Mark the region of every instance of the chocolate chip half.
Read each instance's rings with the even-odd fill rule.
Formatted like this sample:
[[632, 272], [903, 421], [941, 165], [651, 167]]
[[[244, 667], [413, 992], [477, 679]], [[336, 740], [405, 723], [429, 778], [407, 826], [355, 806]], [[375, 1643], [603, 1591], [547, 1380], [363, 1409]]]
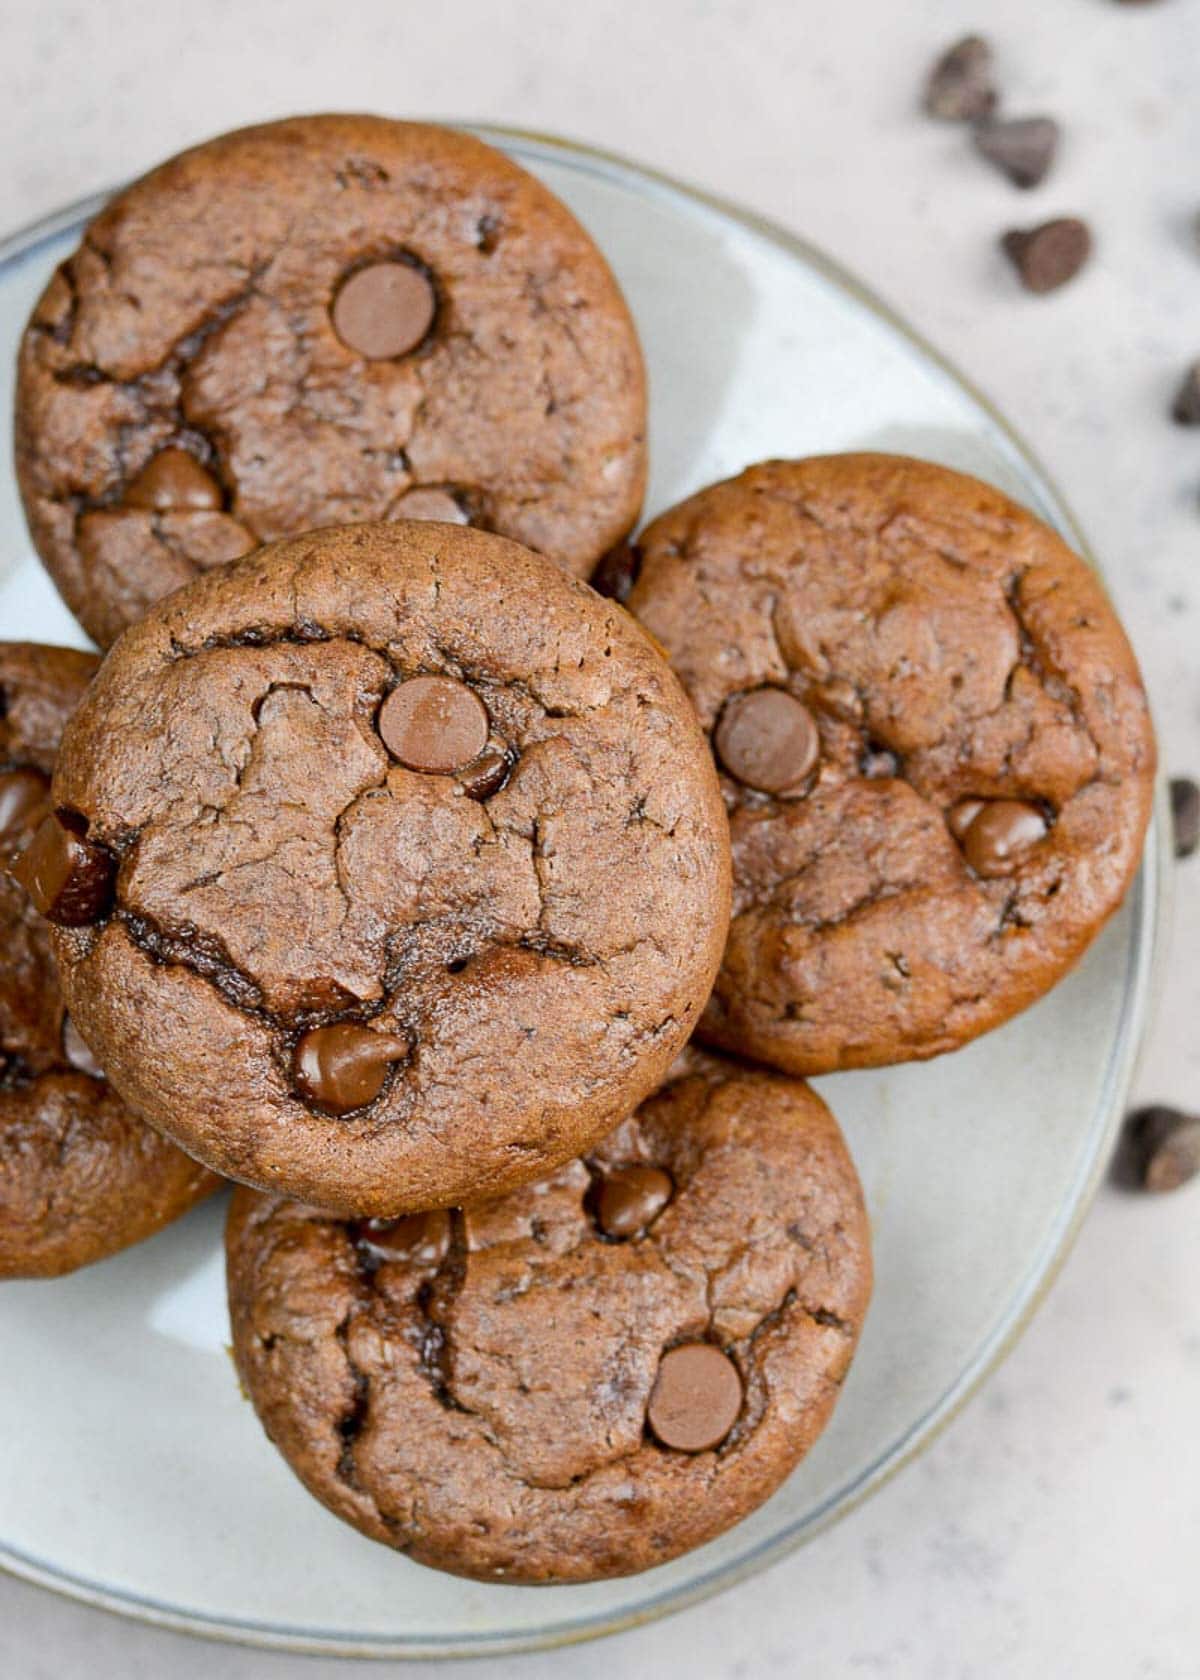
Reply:
[[411, 1042], [401, 1035], [344, 1022], [305, 1031], [295, 1047], [293, 1070], [296, 1089], [305, 1101], [336, 1114], [343, 1114], [371, 1103], [381, 1093], [390, 1066], [409, 1057]]
[[1177, 392], [1172, 408], [1172, 417], [1179, 424], [1189, 426], [1200, 425], [1200, 361], [1193, 363], [1188, 369]]
[[1058, 218], [1028, 230], [1012, 230], [1001, 236], [1002, 247], [1011, 260], [1023, 285], [1031, 292], [1043, 294], [1059, 288], [1077, 275], [1087, 261], [1092, 249], [1092, 238], [1088, 225], [1078, 218]]
[[8, 853], [21, 842], [34, 820], [44, 813], [49, 798], [49, 779], [34, 767], [20, 766], [0, 773], [0, 853]]
[[625, 1241], [644, 1233], [668, 1205], [674, 1193], [674, 1185], [670, 1175], [658, 1168], [648, 1165], [633, 1164], [612, 1168], [599, 1183], [594, 1194], [594, 1210], [597, 1227], [608, 1237]]
[[222, 508], [224, 497], [218, 481], [186, 450], [173, 447], [162, 450], [148, 462], [126, 488], [123, 499], [126, 505], [157, 511], [173, 510], [216, 511]]
[[1192, 856], [1200, 846], [1200, 787], [1191, 777], [1172, 778], [1169, 786], [1172, 820], [1174, 856], [1181, 860]]
[[665, 1446], [688, 1453], [698, 1453], [716, 1447], [728, 1433], [742, 1408], [743, 1386], [737, 1367], [725, 1353], [708, 1343], [698, 1342], [676, 1346], [663, 1355], [647, 1408], [647, 1421], [654, 1435]]
[[69, 1016], [64, 1015], [62, 1026], [61, 1040], [63, 1052], [71, 1067], [95, 1079], [105, 1079], [105, 1073]]
[[1127, 1186], [1163, 1193], [1176, 1189], [1200, 1173], [1200, 1117], [1165, 1105], [1152, 1105], [1136, 1111], [1127, 1118], [1114, 1168], [1117, 1180]]
[[512, 761], [508, 755], [495, 749], [488, 749], [474, 761], [458, 772], [458, 779], [467, 795], [475, 800], [485, 801], [504, 786], [511, 771]]
[[924, 96], [924, 107], [927, 113], [942, 120], [973, 121], [988, 115], [997, 104], [997, 94], [992, 79], [992, 55], [989, 43], [978, 35], [969, 35], [950, 47], [934, 64], [927, 81]]
[[425, 773], [450, 774], [478, 760], [487, 744], [490, 726], [488, 712], [477, 694], [465, 684], [446, 676], [422, 675], [402, 682], [389, 694], [380, 711], [377, 725], [380, 736], [391, 755], [407, 768]]
[[766, 687], [730, 699], [723, 709], [715, 735], [716, 751], [726, 769], [742, 783], [757, 790], [783, 796], [793, 796], [800, 792], [819, 759], [820, 736], [813, 716], [803, 704], [780, 688]]
[[964, 827], [960, 840], [967, 863], [976, 875], [986, 879], [1000, 878], [1013, 874], [1023, 858], [1047, 833], [1047, 820], [1037, 807], [1022, 801], [1010, 800], [985, 801], [981, 808]]
[[437, 1266], [449, 1251], [451, 1236], [450, 1216], [446, 1210], [435, 1210], [392, 1220], [372, 1218], [360, 1221], [352, 1228], [352, 1235], [362, 1257], [375, 1266], [392, 1262]]
[[436, 299], [432, 282], [422, 269], [409, 262], [387, 261], [367, 265], [350, 275], [338, 289], [331, 312], [334, 329], [345, 346], [370, 360], [394, 359], [409, 353], [424, 340], [433, 323], [436, 310]]
[[63, 926], [84, 926], [97, 920], [111, 904], [115, 871], [113, 856], [64, 821], [58, 813], [45, 816], [30, 841], [11, 866], [11, 872], [28, 893], [38, 911], [50, 921]]
[[470, 523], [468, 512], [450, 491], [436, 486], [414, 487], [401, 496], [390, 512], [393, 518], [438, 522], [465, 525]]
[[635, 545], [628, 541], [622, 541], [602, 556], [594, 569], [590, 579], [591, 587], [604, 597], [613, 599], [624, 605], [628, 600], [639, 575], [642, 555]]
[[1059, 125], [1047, 116], [1019, 119], [989, 119], [976, 124], [973, 134], [973, 142], [978, 151], [1020, 188], [1029, 189], [1039, 184], [1047, 175], [1055, 159], [1060, 137]]

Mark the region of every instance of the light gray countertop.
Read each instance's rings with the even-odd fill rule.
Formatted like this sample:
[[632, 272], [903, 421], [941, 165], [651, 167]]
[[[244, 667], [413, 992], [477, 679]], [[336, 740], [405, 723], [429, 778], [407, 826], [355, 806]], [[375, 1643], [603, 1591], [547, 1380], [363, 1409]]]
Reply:
[[[469, 117], [559, 131], [633, 156], [766, 212], [844, 260], [952, 357], [1015, 421], [1057, 478], [1096, 548], [1145, 666], [1168, 769], [1200, 773], [1200, 434], [1172, 427], [1164, 415], [1184, 363], [1200, 355], [1200, 99], [1200, 7], [1195, 0], [1003, 0], [843, 1], [834, 7], [786, 0], [460, 0], [452, 9], [370, 0], [335, 11], [312, 0], [214, 0], [194, 9], [141, 1], [0, 0], [0, 232], [131, 174], [195, 139], [262, 116], [326, 108]], [[1200, 1417], [1200, 1187], [1157, 1203], [1103, 1191], [1058, 1285], [1014, 1354], [930, 1452], [840, 1526], [767, 1574], [673, 1620], [578, 1652], [474, 1665], [478, 1676], [636, 1671], [697, 1677], [875, 1675], [924, 1680], [1179, 1679], [1200, 1675], [1200, 1459], [1190, 1435]], [[0, 1673], [18, 1680], [261, 1679], [298, 1671], [314, 1680], [350, 1675], [353, 1665], [247, 1653], [139, 1628], [10, 1581], [0, 1581]], [[982, 26], [996, 43], [1010, 111], [1057, 114], [1065, 126], [1063, 158], [1046, 186], [1021, 195], [973, 155], [962, 131], [915, 114], [916, 89], [933, 52], [958, 34]], [[1200, 1103], [1200, 858], [1177, 874], [1171, 951], [1138, 1086], [1142, 1097]], [[1000, 230], [1063, 212], [1087, 215], [1099, 236], [1097, 259], [1069, 290], [1038, 300], [1019, 292], [994, 244]]]

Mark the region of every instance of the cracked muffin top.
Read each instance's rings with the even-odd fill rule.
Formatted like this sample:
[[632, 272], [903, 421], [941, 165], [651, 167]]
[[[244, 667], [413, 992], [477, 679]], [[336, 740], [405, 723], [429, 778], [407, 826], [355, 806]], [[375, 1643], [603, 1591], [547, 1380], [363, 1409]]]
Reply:
[[498, 152], [466, 134], [419, 123], [336, 115], [290, 119], [225, 135], [171, 160], [115, 197], [90, 225], [77, 252], [59, 268], [35, 309], [20, 348], [16, 423], [18, 479], [35, 544], [70, 608], [103, 647], [162, 594], [265, 541], [327, 525], [405, 517], [469, 523], [513, 537], [580, 575], [636, 521], [645, 482], [645, 382], [640, 350], [629, 313], [606, 263], [584, 230], [550, 191]]
[[267, 1432], [311, 1492], [350, 1524], [426, 1564], [477, 1578], [519, 1582], [585, 1581], [647, 1569], [714, 1537], [766, 1499], [808, 1450], [828, 1419], [856, 1345], [871, 1289], [869, 1234], [859, 1184], [839, 1130], [824, 1104], [801, 1082], [689, 1054], [670, 1082], [589, 1156], [501, 1199], [463, 1211], [345, 1224], [292, 1201], [237, 1191], [226, 1228], [229, 1292], [237, 1370]]
[[55, 810], [22, 861], [55, 934], [70, 1009], [127, 1102], [224, 1174], [349, 1214], [393, 1214], [472, 1200], [529, 1180], [593, 1143], [659, 1082], [705, 1003], [728, 924], [728, 829], [707, 745], [675, 676], [630, 616], [546, 560], [493, 535], [446, 525], [403, 523], [338, 529], [284, 541], [199, 579], [156, 607], [115, 645], [67, 732], [54, 781]]
[[[133, 1118], [114, 1092], [64, 1009], [45, 921], [36, 913], [23, 887], [4, 870], [0, 874], [0, 1277], [57, 1276], [105, 1257], [155, 1232], [216, 1187], [218, 1180], [152, 1129]], [[63, 726], [95, 673], [97, 659], [73, 650], [29, 644], [0, 643], [0, 862], [6, 866], [24, 848], [50, 809], [50, 778]]]
[[693, 497], [653, 522], [639, 541], [640, 571], [628, 605], [665, 648], [713, 743], [730, 820], [734, 863], [734, 919], [721, 973], [699, 1032], [709, 1041], [804, 1075], [927, 1057], [955, 1048], [1029, 1006], [1068, 970], [1121, 901], [1137, 867], [1152, 801], [1156, 745], [1133, 652], [1095, 575], [1048, 527], [994, 489], [935, 464], [865, 454], [762, 464]]

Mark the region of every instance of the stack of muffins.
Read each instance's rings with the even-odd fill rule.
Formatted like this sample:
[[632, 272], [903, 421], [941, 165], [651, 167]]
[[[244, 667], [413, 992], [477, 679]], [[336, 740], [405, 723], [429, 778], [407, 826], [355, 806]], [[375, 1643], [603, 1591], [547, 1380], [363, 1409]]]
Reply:
[[0, 990], [0, 1271], [54, 1276], [152, 1234], [229, 1178], [228, 1288], [237, 1370], [264, 1427], [313, 1495], [365, 1533], [429, 1565], [494, 1581], [584, 1581], [651, 1567], [713, 1537], [768, 1497], [827, 1421], [858, 1341], [872, 1277], [860, 1184], [835, 1121], [803, 1076], [934, 1056], [1002, 1023], [1057, 983], [1120, 903], [1139, 860], [1154, 780], [1154, 743], [1135, 660], [1097, 580], [1052, 531], [992, 488], [925, 462], [868, 454], [758, 465], [660, 515], [631, 543], [645, 484], [645, 381], [635, 327], [602, 256], [564, 206], [504, 156], [458, 132], [364, 117], [310, 117], [234, 133], [174, 159], [114, 199], [45, 289], [22, 342], [17, 397], [17, 475], [37, 551], [104, 658], [19, 644], [0, 648], [0, 905], [7, 962]]

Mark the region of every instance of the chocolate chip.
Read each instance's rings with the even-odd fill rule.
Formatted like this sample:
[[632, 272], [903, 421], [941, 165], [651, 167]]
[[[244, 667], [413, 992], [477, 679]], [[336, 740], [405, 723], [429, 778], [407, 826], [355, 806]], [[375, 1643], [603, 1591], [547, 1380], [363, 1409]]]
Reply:
[[75, 1069], [95, 1079], [105, 1079], [104, 1071], [69, 1016], [64, 1015], [62, 1026], [61, 1039], [63, 1052], [69, 1064]]
[[628, 601], [639, 574], [642, 556], [639, 549], [629, 541], [622, 541], [603, 555], [594, 569], [590, 579], [591, 587], [604, 597], [613, 599], [622, 604]]
[[1172, 817], [1174, 854], [1177, 859], [1185, 859], [1193, 855], [1200, 845], [1200, 786], [1191, 778], [1173, 778], [1170, 783], [1170, 797]]
[[978, 151], [1020, 188], [1027, 189], [1038, 185], [1048, 173], [1055, 158], [1060, 137], [1059, 125], [1048, 116], [1020, 119], [990, 119], [977, 123], [972, 138]]
[[182, 510], [201, 511], [216, 511], [222, 508], [224, 498], [219, 483], [188, 451], [172, 447], [163, 450], [149, 461], [126, 488], [123, 499], [126, 505], [156, 511]]
[[468, 796], [479, 801], [484, 801], [502, 788], [508, 779], [513, 764], [508, 754], [490, 748], [458, 773], [458, 780]]
[[971, 121], [987, 116], [997, 104], [997, 95], [992, 80], [992, 55], [989, 43], [979, 36], [972, 35], [964, 38], [948, 49], [936, 62], [927, 80], [924, 97], [924, 107], [927, 113], [942, 120]]
[[1002, 236], [1001, 243], [1026, 289], [1038, 294], [1046, 293], [1064, 285], [1078, 274], [1091, 253], [1092, 241], [1089, 227], [1079, 218], [1058, 218], [1028, 230], [1012, 230]]
[[297, 1091], [305, 1101], [336, 1114], [344, 1114], [372, 1102], [382, 1091], [389, 1066], [408, 1057], [412, 1045], [404, 1035], [374, 1030], [355, 1023], [344, 1022], [307, 1030], [297, 1043], [294, 1056], [294, 1076]]
[[708, 1343], [698, 1342], [676, 1346], [663, 1355], [647, 1408], [647, 1420], [651, 1431], [663, 1445], [683, 1452], [698, 1453], [717, 1446], [729, 1432], [741, 1409], [744, 1389], [737, 1367], [725, 1353]]
[[394, 1262], [437, 1266], [449, 1251], [451, 1236], [450, 1216], [446, 1210], [436, 1210], [392, 1220], [371, 1218], [357, 1222], [352, 1228], [352, 1235], [361, 1257], [373, 1266]]
[[633, 1164], [614, 1168], [601, 1179], [595, 1190], [593, 1201], [596, 1224], [605, 1236], [625, 1241], [644, 1233], [668, 1205], [674, 1193], [673, 1181], [665, 1171], [649, 1165]]
[[488, 712], [476, 693], [465, 684], [446, 676], [421, 675], [400, 683], [388, 696], [380, 710], [377, 728], [390, 754], [408, 768], [419, 772], [448, 774], [463, 769], [479, 758], [487, 744], [490, 726]]
[[1114, 1166], [1114, 1177], [1127, 1187], [1162, 1193], [1176, 1189], [1200, 1173], [1200, 1117], [1168, 1106], [1152, 1105], [1128, 1115]]
[[971, 824], [983, 809], [985, 801], [977, 798], [967, 798], [960, 801], [946, 813], [946, 823], [955, 839], [961, 844]]
[[33, 767], [21, 766], [0, 773], [0, 855], [8, 854], [21, 843], [33, 822], [45, 812], [49, 794], [49, 779]]
[[1188, 426], [1200, 425], [1200, 361], [1193, 363], [1188, 369], [1178, 390], [1172, 408], [1172, 417], [1179, 424]]
[[432, 325], [436, 311], [436, 297], [430, 279], [420, 267], [405, 261], [383, 261], [358, 269], [343, 282], [336, 295], [331, 312], [334, 329], [345, 346], [370, 360], [394, 359], [409, 353], [423, 342]]
[[819, 757], [820, 741], [817, 726], [807, 707], [780, 688], [766, 687], [733, 698], [725, 704], [715, 735], [716, 750], [726, 769], [744, 784], [757, 790], [788, 797], [801, 792]]
[[975, 874], [985, 879], [1000, 878], [1013, 874], [1023, 858], [1047, 833], [1047, 823], [1041, 811], [1029, 803], [1013, 800], [986, 801], [964, 827], [960, 840], [967, 863]]
[[12, 865], [11, 872], [28, 893], [38, 911], [50, 921], [63, 926], [84, 926], [97, 920], [111, 903], [115, 873], [115, 861], [104, 848], [94, 843], [59, 814], [45, 816], [30, 841]]
[[470, 523], [468, 512], [450, 491], [436, 486], [414, 487], [401, 496], [391, 511], [391, 517], [395, 518], [466, 525]]

